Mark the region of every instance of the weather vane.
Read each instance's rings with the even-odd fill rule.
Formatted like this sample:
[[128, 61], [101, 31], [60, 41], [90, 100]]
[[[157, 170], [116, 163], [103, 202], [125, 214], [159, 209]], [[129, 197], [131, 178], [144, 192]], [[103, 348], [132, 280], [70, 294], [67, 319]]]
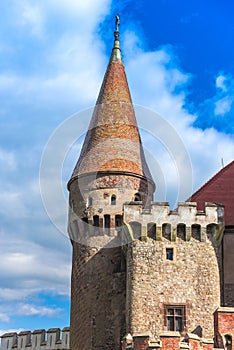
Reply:
[[116, 29], [114, 30], [119, 31], [120, 19], [120, 17], [118, 13], [115, 17], [116, 19], [115, 23], [116, 27]]

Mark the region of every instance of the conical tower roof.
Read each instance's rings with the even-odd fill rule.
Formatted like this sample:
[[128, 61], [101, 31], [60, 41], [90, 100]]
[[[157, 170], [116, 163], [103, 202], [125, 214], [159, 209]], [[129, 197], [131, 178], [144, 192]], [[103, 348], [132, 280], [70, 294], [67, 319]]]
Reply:
[[145, 159], [130, 93], [126, 76], [121, 56], [121, 52], [119, 42], [118, 19], [117, 17], [114, 45], [109, 63], [104, 78], [102, 85], [85, 139], [81, 153], [68, 185], [77, 177], [90, 173], [101, 173], [99, 172], [111, 173], [116, 172], [132, 174], [144, 177], [154, 184]]

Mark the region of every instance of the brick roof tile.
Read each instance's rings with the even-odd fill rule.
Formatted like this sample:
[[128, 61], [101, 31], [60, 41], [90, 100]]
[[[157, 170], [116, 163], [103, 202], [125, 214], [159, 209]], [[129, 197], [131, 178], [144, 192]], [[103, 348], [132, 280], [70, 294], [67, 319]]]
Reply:
[[223, 168], [217, 173], [207, 182], [191, 196], [190, 201], [194, 201], [198, 203], [198, 209], [203, 209], [205, 202], [209, 202], [220, 203], [224, 205], [225, 215], [225, 225], [234, 225], [234, 161], [233, 161]]
[[150, 172], [146, 163], [138, 128], [127, 80], [123, 64], [121, 58], [117, 32], [115, 32], [115, 41], [111, 56], [97, 101], [86, 136], [81, 153], [69, 183], [75, 178], [80, 175], [95, 172], [107, 172], [116, 171], [132, 173], [145, 177], [153, 182]]

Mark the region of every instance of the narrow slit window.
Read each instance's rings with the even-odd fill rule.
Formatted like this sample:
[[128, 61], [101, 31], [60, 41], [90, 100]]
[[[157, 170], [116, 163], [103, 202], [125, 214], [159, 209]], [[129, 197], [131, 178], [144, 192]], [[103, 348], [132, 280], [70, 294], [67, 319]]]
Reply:
[[117, 227], [121, 227], [122, 225], [122, 215], [116, 215], [115, 218], [115, 226]]
[[87, 207], [91, 207], [93, 204], [93, 198], [92, 197], [88, 197], [87, 203]]
[[99, 227], [99, 216], [98, 215], [94, 215], [93, 218], [93, 224], [95, 227]]
[[110, 233], [110, 215], [106, 214], [105, 216], [104, 214], [104, 225], [106, 233], [108, 236]]
[[116, 205], [116, 195], [112, 195], [111, 198], [111, 205]]

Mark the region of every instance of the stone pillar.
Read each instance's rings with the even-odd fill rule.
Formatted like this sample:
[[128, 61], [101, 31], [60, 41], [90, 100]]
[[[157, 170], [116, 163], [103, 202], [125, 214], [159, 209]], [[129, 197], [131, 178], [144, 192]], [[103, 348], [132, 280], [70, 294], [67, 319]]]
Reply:
[[171, 332], [167, 331], [169, 332], [164, 332], [160, 334], [160, 338], [162, 342], [162, 349], [165, 350], [177, 350], [179, 347], [180, 338], [180, 334], [179, 332], [175, 332], [169, 331]]
[[148, 343], [151, 336], [149, 335], [151, 334], [142, 333], [137, 334], [133, 335], [134, 346], [134, 350], [148, 350]]

